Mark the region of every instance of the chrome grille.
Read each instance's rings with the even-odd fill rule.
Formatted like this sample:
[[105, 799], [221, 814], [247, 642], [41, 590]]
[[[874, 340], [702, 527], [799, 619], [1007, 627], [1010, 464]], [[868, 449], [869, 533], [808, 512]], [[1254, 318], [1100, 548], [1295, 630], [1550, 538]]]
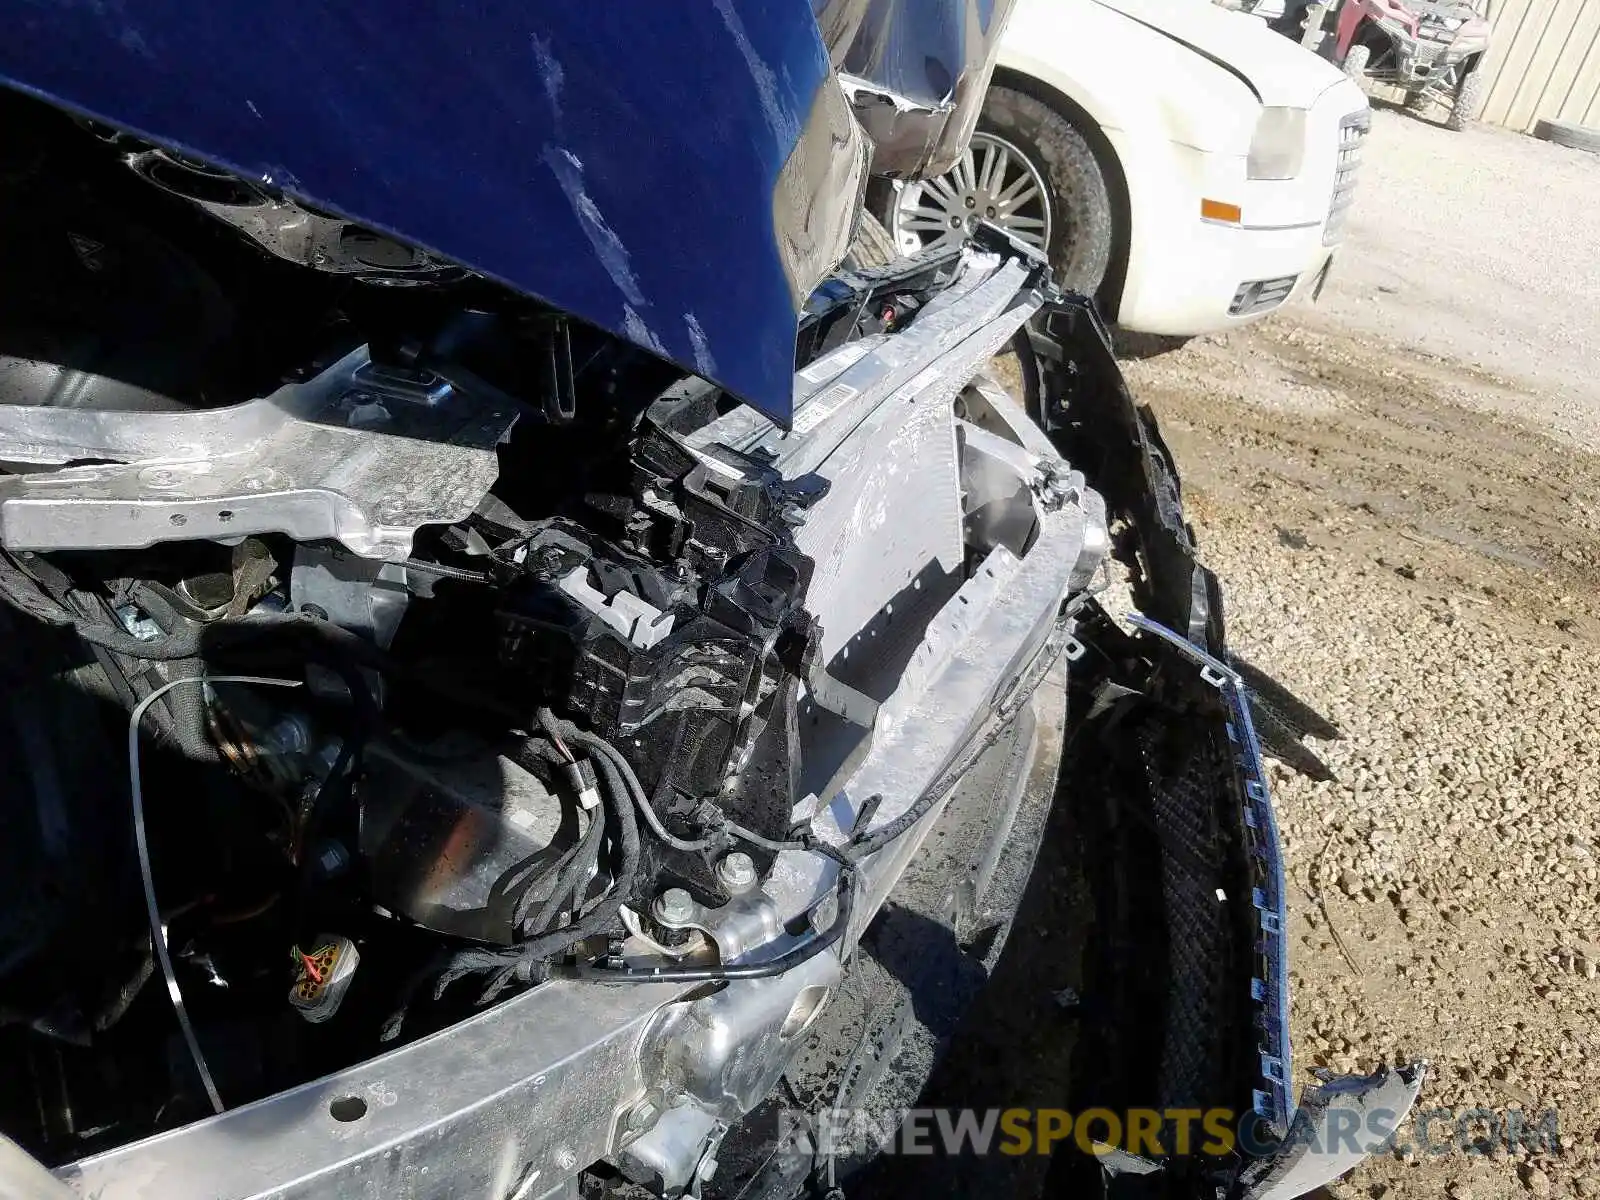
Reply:
[[1365, 109], [1345, 116], [1340, 125], [1336, 173], [1323, 238], [1324, 245], [1336, 245], [1342, 237], [1346, 211], [1352, 202], [1362, 145], [1370, 127], [1370, 112]]
[[1273, 279], [1248, 282], [1240, 285], [1229, 308], [1229, 314], [1233, 316], [1248, 316], [1272, 309], [1283, 303], [1292, 292], [1298, 279], [1297, 274]]

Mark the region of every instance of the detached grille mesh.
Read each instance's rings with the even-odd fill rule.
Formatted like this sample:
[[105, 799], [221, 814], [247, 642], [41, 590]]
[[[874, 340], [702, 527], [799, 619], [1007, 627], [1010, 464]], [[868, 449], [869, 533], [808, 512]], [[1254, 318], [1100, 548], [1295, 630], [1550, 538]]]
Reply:
[[1154, 823], [1164, 848], [1161, 882], [1168, 925], [1170, 985], [1161, 1098], [1170, 1105], [1192, 1105], [1210, 1102], [1226, 1072], [1232, 1034], [1236, 1036], [1239, 1001], [1234, 940], [1226, 906], [1217, 895], [1240, 886], [1234, 871], [1230, 870], [1227, 837], [1220, 825], [1218, 806], [1233, 799], [1233, 762], [1218, 737], [1194, 736], [1178, 755], [1155, 730], [1147, 730], [1142, 745]]
[[1346, 211], [1352, 202], [1362, 146], [1370, 127], [1370, 113], [1364, 110], [1346, 116], [1340, 124], [1338, 157], [1335, 179], [1323, 239], [1324, 245], [1334, 245], [1342, 240]]

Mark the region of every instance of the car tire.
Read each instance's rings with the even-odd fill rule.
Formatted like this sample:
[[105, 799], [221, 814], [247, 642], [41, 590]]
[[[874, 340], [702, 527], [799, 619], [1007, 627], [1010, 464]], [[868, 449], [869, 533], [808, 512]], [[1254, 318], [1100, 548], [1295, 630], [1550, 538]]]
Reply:
[[1110, 269], [1115, 242], [1115, 216], [1106, 177], [1095, 150], [1083, 132], [1054, 109], [1029, 94], [996, 85], [990, 88], [978, 126], [1016, 145], [1034, 163], [1047, 186], [1052, 214], [1048, 257], [1059, 284], [1091, 297], [1100, 291]]
[[869, 205], [860, 212], [855, 237], [847, 256], [847, 264], [856, 269], [872, 269], [889, 265], [899, 256], [892, 237]]
[[1585, 127], [1571, 122], [1556, 120], [1539, 120], [1535, 126], [1534, 136], [1567, 147], [1600, 154], [1600, 128]]
[[1458, 83], [1455, 97], [1445, 124], [1448, 130], [1459, 132], [1476, 121], [1481, 113], [1487, 90], [1487, 75], [1482, 71], [1480, 63], [1475, 61]]
[[1359, 83], [1363, 82], [1370, 58], [1370, 48], [1364, 45], [1353, 45], [1347, 52], [1342, 65], [1342, 69], [1346, 75]]

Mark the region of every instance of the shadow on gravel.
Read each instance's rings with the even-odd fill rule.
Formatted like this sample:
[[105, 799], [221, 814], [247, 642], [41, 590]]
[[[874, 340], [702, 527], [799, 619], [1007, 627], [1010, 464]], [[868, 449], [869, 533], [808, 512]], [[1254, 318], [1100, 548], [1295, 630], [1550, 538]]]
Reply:
[[1420, 124], [1444, 130], [1443, 120], [1432, 119], [1429, 115], [1443, 111], [1442, 105], [1430, 103], [1417, 108], [1404, 102], [1382, 97], [1368, 95], [1369, 104], [1373, 109], [1397, 113]]
[[1338, 727], [1270, 675], [1241, 657], [1234, 657], [1233, 665], [1243, 679], [1250, 696], [1252, 713], [1263, 751], [1308, 778], [1319, 781], [1332, 781], [1335, 774], [1316, 753], [1303, 743], [1308, 736], [1323, 740], [1340, 740], [1343, 735]]
[[[958, 1026], [944, 1058], [916, 1103], [922, 1107], [987, 1109], [1068, 1107], [1073, 1059], [1078, 1046], [1078, 997], [1084, 993], [1083, 962], [1093, 909], [1083, 872], [1082, 851], [1071, 798], [1058, 789], [1034, 870], [1007, 944], [989, 983]], [[869, 1165], [846, 1189], [852, 1200], [873, 1200], [914, 1195], [926, 1198], [981, 1196], [1029, 1197], [1045, 1193], [1052, 1160], [1046, 1155], [1001, 1155], [991, 1149], [989, 1154], [886, 1156]]]
[[1112, 339], [1115, 356], [1120, 360], [1142, 360], [1154, 358], [1180, 349], [1192, 339], [1187, 337], [1141, 333], [1113, 327]]

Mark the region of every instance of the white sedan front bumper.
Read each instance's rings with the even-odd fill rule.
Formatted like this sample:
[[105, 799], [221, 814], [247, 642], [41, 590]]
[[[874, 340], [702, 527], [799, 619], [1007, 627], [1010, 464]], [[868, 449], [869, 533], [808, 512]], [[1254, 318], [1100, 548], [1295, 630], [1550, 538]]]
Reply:
[[[1128, 174], [1131, 226], [1127, 267], [1116, 318], [1123, 328], [1155, 334], [1186, 336], [1223, 330], [1255, 320], [1320, 287], [1342, 238], [1343, 216], [1350, 202], [1369, 110], [1354, 83], [1340, 83], [1320, 97], [1308, 114], [1306, 157], [1300, 173], [1291, 180], [1248, 180], [1245, 156], [1200, 150], [1170, 141], [1155, 147], [1115, 130], [1106, 130]], [[1202, 200], [1237, 207], [1236, 222], [1203, 217]]]

